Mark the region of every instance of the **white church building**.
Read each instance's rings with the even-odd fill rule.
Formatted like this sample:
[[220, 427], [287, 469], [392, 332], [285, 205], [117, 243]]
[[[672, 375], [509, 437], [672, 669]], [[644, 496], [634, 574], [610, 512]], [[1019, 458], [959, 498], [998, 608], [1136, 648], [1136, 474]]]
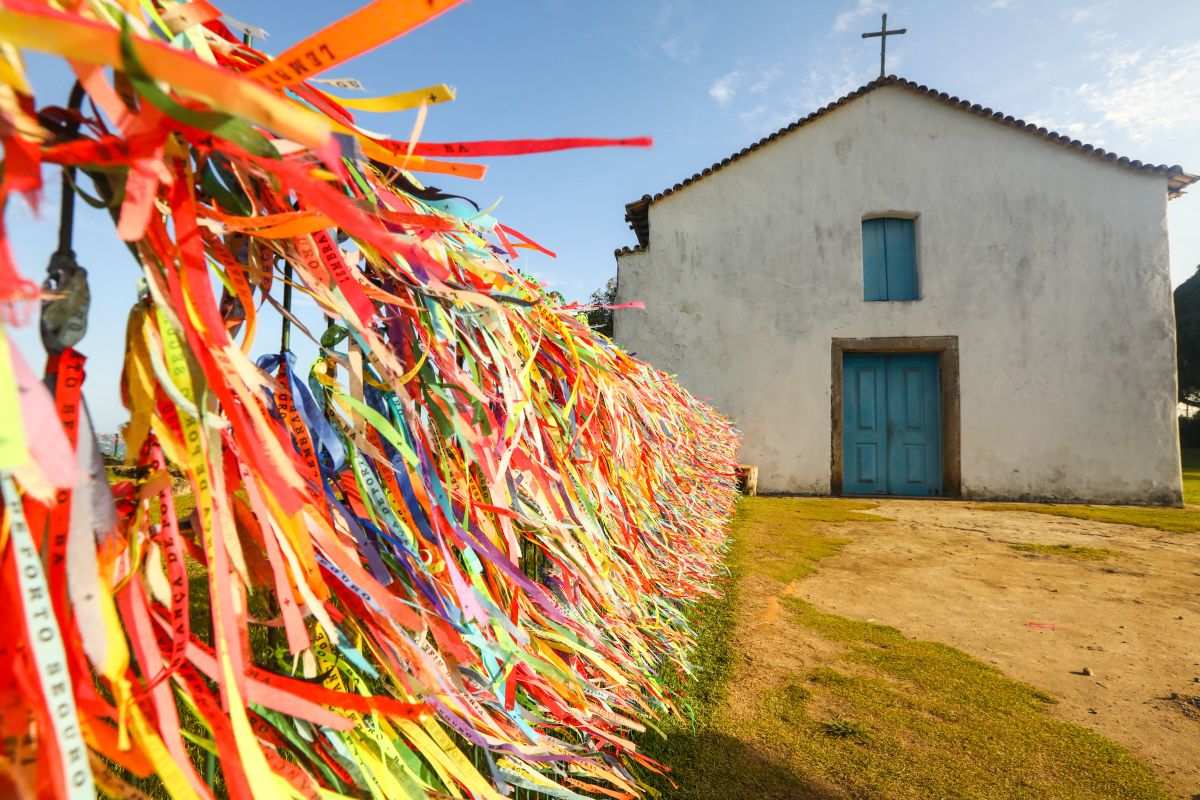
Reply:
[[893, 76], [880, 78], [655, 196], [647, 195], [625, 207], [639, 244], [618, 251], [618, 302], [643, 301], [645, 309], [615, 311], [615, 340], [730, 416], [744, 434], [741, 462], [759, 467], [759, 491], [826, 495], [901, 495], [1178, 505], [1182, 496], [1176, 412], [1175, 327], [1169, 274], [1166, 203], [1198, 179], [1177, 167], [1143, 164]]

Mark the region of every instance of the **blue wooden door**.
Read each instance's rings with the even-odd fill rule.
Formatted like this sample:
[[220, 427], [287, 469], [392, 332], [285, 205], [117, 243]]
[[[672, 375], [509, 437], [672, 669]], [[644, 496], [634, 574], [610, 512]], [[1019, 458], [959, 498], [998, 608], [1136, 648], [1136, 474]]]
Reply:
[[843, 492], [851, 494], [888, 494], [887, 419], [887, 368], [885, 356], [869, 354], [846, 354], [843, 367]]
[[941, 494], [940, 384], [936, 354], [845, 354], [843, 365], [843, 491], [847, 494], [934, 496]]

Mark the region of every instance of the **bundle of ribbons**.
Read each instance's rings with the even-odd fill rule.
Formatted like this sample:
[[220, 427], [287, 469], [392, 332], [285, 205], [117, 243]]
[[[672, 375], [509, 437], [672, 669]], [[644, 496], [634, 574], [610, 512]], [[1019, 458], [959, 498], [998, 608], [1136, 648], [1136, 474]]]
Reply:
[[[735, 432], [719, 414], [600, 335], [511, 264], [523, 250], [544, 248], [463, 199], [428, 187], [430, 172], [479, 179], [484, 168], [459, 160], [584, 146], [645, 145], [649, 141], [584, 139], [427, 143], [418, 136], [428, 106], [454, 98], [444, 85], [370, 99], [337, 97], [325, 72], [449, 9], [451, 0], [377, 0], [272, 58], [253, 47], [254, 31], [203, 0], [3, 0], [0, 4], [0, 137], [5, 148], [0, 203], [37, 200], [49, 165], [63, 168], [65, 189], [108, 211], [135, 264], [103, 265], [103, 278], [139, 280], [140, 298], [128, 317], [120, 392], [131, 417], [123, 433], [127, 480], [109, 481], [83, 394], [86, 358], [75, 348], [86, 326], [87, 276], [61, 248], [42, 287], [27, 279], [0, 235], [0, 305], [6, 325], [22, 324], [39, 301], [48, 362], [41, 378], [0, 333], [0, 609], [0, 794], [27, 797], [208, 798], [637, 797], [650, 762], [632, 743], [647, 721], [678, 711], [664, 679], [688, 672], [689, 608], [715, 590], [733, 502]], [[75, 104], [37, 103], [21, 58], [25, 49], [60, 55], [77, 77]], [[287, 347], [264, 352], [255, 335], [263, 315], [279, 313], [318, 353], [307, 373]], [[414, 121], [408, 141], [392, 140], [356, 125], [354, 111], [407, 111]], [[325, 327], [312, 332], [290, 302], [293, 291], [317, 307]]]

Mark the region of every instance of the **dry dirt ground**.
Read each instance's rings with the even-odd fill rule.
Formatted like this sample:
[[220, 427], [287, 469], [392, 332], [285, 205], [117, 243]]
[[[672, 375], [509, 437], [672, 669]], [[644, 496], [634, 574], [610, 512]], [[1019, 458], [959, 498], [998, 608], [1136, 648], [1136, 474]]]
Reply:
[[[894, 626], [907, 636], [947, 643], [1059, 699], [1049, 714], [1087, 727], [1123, 745], [1151, 765], [1166, 786], [1181, 798], [1200, 798], [1200, 699], [1200, 659], [1200, 536], [1022, 512], [983, 510], [970, 503], [886, 500], [872, 512], [895, 520], [887, 523], [816, 523], [816, 530], [850, 540], [841, 552], [821, 561], [816, 573], [788, 586], [789, 591], [830, 613]], [[1107, 561], [1086, 561], [1018, 552], [1010, 544], [1076, 545], [1116, 551]], [[762, 622], [771, 619], [776, 598], [761, 598]]]

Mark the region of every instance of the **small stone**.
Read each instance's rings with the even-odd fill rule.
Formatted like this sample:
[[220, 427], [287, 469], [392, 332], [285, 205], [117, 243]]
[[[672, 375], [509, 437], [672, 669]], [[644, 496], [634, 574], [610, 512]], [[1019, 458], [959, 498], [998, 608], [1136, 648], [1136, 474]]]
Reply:
[[1089, 708], [1088, 711], [1089, 714], [1098, 714], [1098, 713], [1097, 709], [1093, 708]]
[[1074, 674], [1085, 676], [1092, 676], [1094, 673], [1089, 667], [1085, 666], [1083, 668]]

